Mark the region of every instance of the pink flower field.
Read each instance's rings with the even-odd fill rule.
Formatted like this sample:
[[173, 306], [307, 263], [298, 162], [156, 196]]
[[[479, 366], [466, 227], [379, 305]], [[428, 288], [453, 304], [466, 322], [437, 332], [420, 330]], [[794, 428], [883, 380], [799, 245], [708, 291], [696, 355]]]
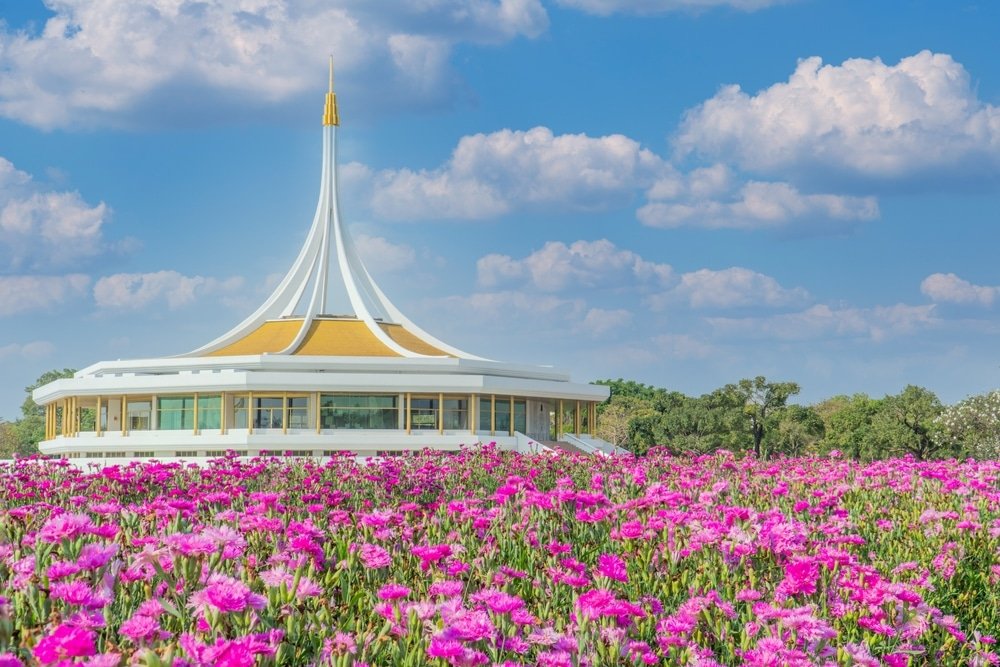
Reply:
[[61, 462], [18, 461], [0, 466], [0, 667], [24, 665], [332, 665], [539, 665], [544, 667], [614, 665], [888, 665], [990, 665], [999, 663], [993, 636], [1000, 633], [1000, 464], [993, 462], [918, 462], [906, 458], [865, 464], [839, 459], [739, 460], [727, 454], [684, 460], [655, 451], [644, 457], [520, 456], [488, 448], [449, 455], [429, 453], [357, 464], [352, 456], [317, 462], [287, 459], [220, 459], [205, 467], [145, 463], [83, 471]]

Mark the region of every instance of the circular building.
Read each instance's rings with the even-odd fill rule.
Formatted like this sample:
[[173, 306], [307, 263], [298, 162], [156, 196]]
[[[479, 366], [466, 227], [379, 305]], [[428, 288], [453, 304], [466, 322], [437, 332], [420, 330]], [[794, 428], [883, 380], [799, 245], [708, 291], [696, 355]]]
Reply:
[[[194, 351], [172, 357], [101, 362], [34, 390], [33, 399], [46, 410], [46, 436], [39, 446], [43, 454], [82, 459], [219, 456], [231, 449], [241, 455], [282, 454], [317, 457], [347, 451], [364, 456], [427, 448], [450, 450], [484, 441], [525, 452], [557, 448], [609, 454], [615, 447], [590, 435], [596, 418], [596, 404], [608, 398], [608, 387], [570, 382], [569, 374], [547, 367], [503, 363], [472, 355], [447, 344], [417, 326], [390, 302], [366, 269], [339, 215], [335, 134], [339, 121], [331, 67], [330, 87], [324, 108], [322, 174], [318, 205], [310, 231], [295, 262], [267, 300], [238, 326]], [[329, 313], [333, 292], [346, 296], [351, 313]]]

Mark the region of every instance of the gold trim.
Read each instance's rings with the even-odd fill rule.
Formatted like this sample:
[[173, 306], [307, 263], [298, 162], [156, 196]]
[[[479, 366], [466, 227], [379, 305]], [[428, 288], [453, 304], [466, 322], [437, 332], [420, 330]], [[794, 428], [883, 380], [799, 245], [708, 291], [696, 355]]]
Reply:
[[[228, 409], [227, 400], [227, 392], [220, 392], [220, 435], [225, 435], [228, 429], [227, 416]], [[235, 412], [235, 405], [234, 410]]]
[[478, 404], [478, 395], [473, 393], [474, 394], [470, 394], [469, 405], [469, 415], [470, 433], [475, 434], [476, 432], [476, 425], [478, 414], [479, 405]]
[[248, 390], [247, 399], [247, 425], [248, 435], [253, 435], [253, 430], [254, 413], [253, 404], [253, 392]]
[[121, 399], [121, 425], [122, 437], [127, 436], [128, 433], [126, 425], [127, 419], [127, 396], [122, 394]]
[[439, 406], [438, 424], [439, 428], [439, 435], [443, 435], [444, 431], [444, 394], [440, 392], [438, 396]]
[[509, 436], [514, 436], [514, 397], [510, 395], [509, 402]]
[[195, 392], [193, 396], [194, 403], [193, 416], [193, 435], [200, 435], [199, 426], [199, 393]]
[[490, 435], [495, 437], [496, 427], [496, 398], [495, 394], [491, 394], [490, 411], [491, 415], [490, 430]]
[[578, 435], [581, 433], [581, 422], [580, 405], [580, 401], [576, 401], [574, 412], [574, 418], [575, 434]]
[[288, 418], [289, 414], [288, 401], [288, 393], [283, 391], [282, 398], [282, 431], [283, 435], [287, 435], [288, 429]]
[[331, 54], [329, 62], [329, 86], [328, 93], [326, 94], [323, 118], [323, 126], [339, 126], [339, 115], [337, 107], [336, 96], [334, 92], [334, 73], [333, 58]]
[[319, 391], [313, 393], [314, 398], [315, 414], [315, 427], [317, 435], [321, 434], [321, 415], [320, 411], [321, 407], [321, 396]]
[[412, 394], [408, 391], [405, 395], [406, 413], [406, 433], [410, 436], [412, 428], [411, 411], [411, 404]]

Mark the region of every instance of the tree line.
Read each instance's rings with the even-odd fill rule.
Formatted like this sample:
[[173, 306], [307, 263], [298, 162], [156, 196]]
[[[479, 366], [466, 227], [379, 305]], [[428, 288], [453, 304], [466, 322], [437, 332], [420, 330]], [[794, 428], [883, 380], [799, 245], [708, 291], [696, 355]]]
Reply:
[[946, 407], [931, 390], [910, 384], [898, 393], [877, 398], [864, 394], [838, 395], [812, 405], [795, 404], [790, 399], [801, 391], [797, 382], [773, 382], [760, 376], [724, 386], [698, 397], [623, 379], [597, 381], [611, 388], [611, 398], [598, 408], [597, 436], [642, 455], [652, 447], [663, 447], [675, 454], [703, 454], [722, 449], [737, 452], [751, 452], [760, 457], [842, 454], [862, 461], [909, 455], [921, 460], [950, 457], [988, 459], [1000, 457], [1000, 390], [972, 397]]

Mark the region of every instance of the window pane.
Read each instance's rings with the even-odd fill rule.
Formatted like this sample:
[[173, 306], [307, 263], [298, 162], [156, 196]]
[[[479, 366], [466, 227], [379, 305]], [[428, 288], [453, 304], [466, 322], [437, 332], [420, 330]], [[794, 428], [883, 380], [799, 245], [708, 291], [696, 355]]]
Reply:
[[521, 433], [525, 433], [527, 431], [526, 424], [526, 405], [525, 401], [514, 401], [514, 430]]
[[479, 408], [478, 431], [488, 433], [491, 429], [491, 403], [489, 397], [479, 397]]

